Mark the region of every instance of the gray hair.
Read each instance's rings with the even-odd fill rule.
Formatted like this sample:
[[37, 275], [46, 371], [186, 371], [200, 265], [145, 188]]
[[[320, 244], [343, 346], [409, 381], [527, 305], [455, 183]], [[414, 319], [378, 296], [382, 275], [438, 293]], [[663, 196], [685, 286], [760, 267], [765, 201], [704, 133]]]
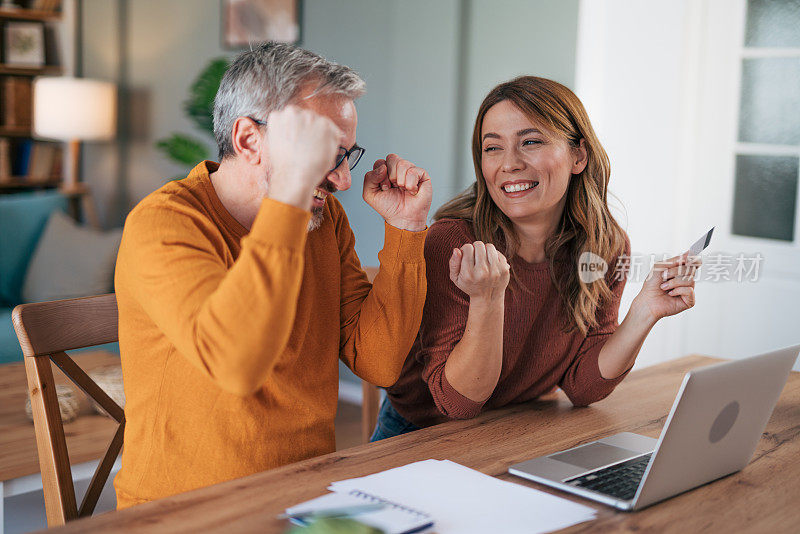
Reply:
[[267, 42], [237, 56], [225, 73], [215, 98], [213, 116], [214, 135], [218, 146], [220, 160], [235, 155], [232, 140], [232, 128], [238, 117], [249, 116], [263, 121], [271, 111], [282, 109], [290, 103], [307, 82], [317, 82], [318, 86], [312, 95], [329, 94], [338, 94], [354, 100], [365, 93], [365, 83], [356, 72], [349, 67], [332, 62], [316, 54], [289, 44]]

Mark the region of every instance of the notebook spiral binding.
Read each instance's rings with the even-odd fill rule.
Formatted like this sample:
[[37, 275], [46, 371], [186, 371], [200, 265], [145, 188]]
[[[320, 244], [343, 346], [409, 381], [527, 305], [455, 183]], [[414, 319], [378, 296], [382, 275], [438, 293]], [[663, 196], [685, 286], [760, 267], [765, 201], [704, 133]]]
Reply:
[[384, 504], [393, 508], [398, 509], [413, 514], [421, 518], [430, 518], [429, 514], [408, 507], [395, 502], [394, 502], [354, 489], [349, 492], [349, 494], [355, 497], [367, 500], [373, 503], [377, 503]]

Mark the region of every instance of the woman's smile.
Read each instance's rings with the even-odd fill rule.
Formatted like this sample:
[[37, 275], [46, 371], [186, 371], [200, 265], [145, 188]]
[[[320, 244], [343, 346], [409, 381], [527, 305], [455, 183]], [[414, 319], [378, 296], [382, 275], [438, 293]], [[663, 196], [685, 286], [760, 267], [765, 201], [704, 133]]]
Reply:
[[539, 181], [525, 180], [519, 180], [515, 181], [509, 181], [505, 182], [501, 185], [501, 189], [508, 198], [517, 198], [525, 196], [528, 194], [533, 192], [535, 188], [539, 185]]

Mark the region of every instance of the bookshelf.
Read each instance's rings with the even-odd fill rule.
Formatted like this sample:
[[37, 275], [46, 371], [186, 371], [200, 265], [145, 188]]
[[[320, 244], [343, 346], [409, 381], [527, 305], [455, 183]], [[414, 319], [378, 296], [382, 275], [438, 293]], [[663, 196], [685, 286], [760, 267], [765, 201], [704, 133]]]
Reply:
[[[0, 8], [0, 98], [0, 194], [14, 193], [29, 190], [60, 188], [62, 177], [64, 144], [59, 142], [46, 142], [33, 139], [32, 124], [32, 83], [35, 77], [43, 75], [59, 76], [64, 73], [58, 37], [63, 19], [60, 0], [16, 0], [12, 3], [17, 7], [5, 7], [9, 2], [5, 0]], [[27, 40], [27, 46], [14, 47], [16, 40]]]
[[0, 137], [31, 137], [32, 132], [30, 127], [24, 126], [19, 127], [15, 126], [0, 126]]
[[60, 186], [60, 179], [52, 179], [54, 178], [37, 180], [26, 177], [9, 177], [2, 183], [2, 187], [11, 190], [42, 189], [52, 188]]
[[[11, 65], [0, 63], [0, 75], [32, 76], [47, 75], [59, 75], [63, 74], [63, 69], [59, 66], [53, 65], [38, 67], [31, 67]], [[0, 17], [0, 21], [2, 21], [2, 17]]]
[[56, 5], [54, 10], [45, 10], [25, 8], [6, 8], [0, 7], [0, 18], [4, 20], [40, 21], [54, 21], [61, 20], [62, 16], [61, 12], [56, 8], [60, 7]]

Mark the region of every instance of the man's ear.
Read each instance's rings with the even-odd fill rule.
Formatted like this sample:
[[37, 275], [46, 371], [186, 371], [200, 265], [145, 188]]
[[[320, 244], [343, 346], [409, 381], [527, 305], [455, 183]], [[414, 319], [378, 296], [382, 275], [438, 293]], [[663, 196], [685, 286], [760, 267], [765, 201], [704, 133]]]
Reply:
[[581, 173], [585, 169], [588, 162], [588, 152], [587, 154], [585, 139], [581, 137], [578, 147], [573, 149], [574, 161], [572, 168], [572, 174], [576, 175]]
[[234, 123], [232, 130], [232, 144], [236, 156], [253, 165], [258, 165], [261, 163], [262, 153], [261, 153], [263, 138], [263, 134], [258, 124], [246, 117], [239, 117]]

